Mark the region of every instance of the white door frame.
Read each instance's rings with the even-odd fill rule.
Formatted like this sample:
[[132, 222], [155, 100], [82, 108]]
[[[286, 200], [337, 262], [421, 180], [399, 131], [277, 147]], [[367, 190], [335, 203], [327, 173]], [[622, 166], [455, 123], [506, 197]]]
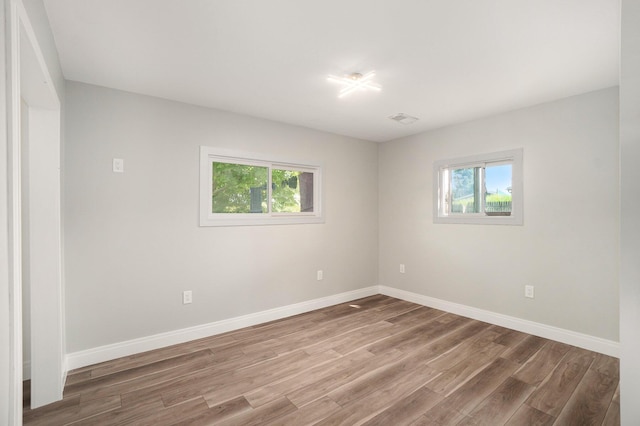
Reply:
[[[6, 25], [5, 32], [9, 54], [5, 56], [8, 62], [6, 67], [9, 82], [6, 95], [8, 139], [8, 215], [9, 233], [8, 237], [9, 279], [10, 362], [8, 424], [22, 425], [22, 374], [23, 366], [22, 343], [22, 216], [21, 147], [22, 140], [21, 129], [21, 98], [31, 107], [46, 110], [44, 114], [51, 118], [52, 114], [58, 117], [53, 126], [45, 124], [41, 131], [53, 130], [52, 138], [60, 145], [60, 101], [22, 0], [5, 0]], [[65, 371], [61, 355], [59, 365], [49, 365], [60, 378], [59, 383], [54, 383], [59, 389], [47, 391], [49, 395], [41, 400], [44, 404], [62, 398], [62, 388]], [[55, 315], [60, 319], [51, 326], [58, 328], [63, 327], [62, 300], [59, 300]], [[59, 340], [58, 344], [63, 351], [64, 342]], [[62, 286], [60, 282], [55, 285]]]

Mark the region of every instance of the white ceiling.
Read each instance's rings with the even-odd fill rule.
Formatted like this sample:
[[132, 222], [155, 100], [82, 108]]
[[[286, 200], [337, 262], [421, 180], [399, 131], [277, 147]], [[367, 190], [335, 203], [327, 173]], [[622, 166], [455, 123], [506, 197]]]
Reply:
[[[384, 141], [517, 108], [617, 85], [619, 54], [619, 0], [159, 0], [44, 0], [58, 49], [65, 79], [78, 81], [255, 116], [374, 141]], [[376, 70], [376, 82], [383, 86], [381, 92], [358, 92], [345, 98], [337, 98], [339, 86], [326, 81], [329, 74], [339, 75]], [[412, 125], [402, 125], [386, 117], [401, 112], [421, 118]]]

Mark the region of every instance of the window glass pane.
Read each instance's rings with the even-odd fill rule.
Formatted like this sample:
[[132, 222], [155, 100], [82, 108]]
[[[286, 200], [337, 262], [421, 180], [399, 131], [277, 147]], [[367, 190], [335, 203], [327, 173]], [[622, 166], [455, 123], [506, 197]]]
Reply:
[[459, 214], [480, 213], [480, 200], [478, 196], [479, 180], [480, 182], [479, 172], [480, 168], [476, 167], [451, 169], [451, 213]]
[[300, 171], [277, 169], [272, 169], [272, 212], [286, 212], [290, 213], [297, 212], [314, 212], [313, 199], [313, 173]]
[[212, 213], [267, 213], [267, 198], [268, 168], [259, 166], [217, 162], [212, 162]]
[[486, 166], [485, 171], [485, 211], [487, 215], [504, 216], [510, 215], [512, 210], [512, 164], [503, 164], [494, 166]]

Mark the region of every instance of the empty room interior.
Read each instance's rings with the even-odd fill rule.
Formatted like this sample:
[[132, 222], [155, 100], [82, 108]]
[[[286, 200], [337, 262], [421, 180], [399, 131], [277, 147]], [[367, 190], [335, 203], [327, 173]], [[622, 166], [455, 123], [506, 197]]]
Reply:
[[640, 0], [501, 1], [335, 0], [312, 2], [289, 0], [2, 0], [3, 97], [2, 202], [0, 425], [141, 424], [617, 425], [640, 425], [640, 227], [636, 224], [640, 205]]

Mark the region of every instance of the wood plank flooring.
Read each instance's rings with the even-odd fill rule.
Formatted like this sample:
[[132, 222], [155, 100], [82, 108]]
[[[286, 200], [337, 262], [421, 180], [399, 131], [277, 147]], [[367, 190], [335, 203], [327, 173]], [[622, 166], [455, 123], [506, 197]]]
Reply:
[[94, 365], [70, 372], [62, 401], [34, 410], [24, 409], [24, 425], [335, 425], [619, 425], [619, 360], [589, 351], [381, 295], [375, 296], [208, 338]]

